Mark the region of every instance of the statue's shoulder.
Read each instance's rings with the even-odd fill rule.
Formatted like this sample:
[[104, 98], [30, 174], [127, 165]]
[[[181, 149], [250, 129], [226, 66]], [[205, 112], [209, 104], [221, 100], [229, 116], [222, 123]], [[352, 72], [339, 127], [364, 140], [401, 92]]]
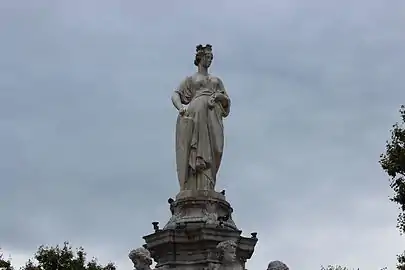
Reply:
[[184, 77], [182, 81], [184, 83], [190, 84], [191, 83], [195, 80], [194, 77], [194, 75], [190, 75], [185, 77]]
[[193, 83], [192, 76], [187, 76], [185, 77], [181, 80], [179, 88], [181, 88], [179, 89], [188, 88]]
[[210, 80], [215, 83], [218, 84], [223, 84], [223, 83], [222, 79], [218, 76], [212, 75], [210, 75]]
[[190, 81], [194, 82], [202, 79], [203, 78], [202, 75], [197, 72], [196, 72], [191, 75], [187, 77]]

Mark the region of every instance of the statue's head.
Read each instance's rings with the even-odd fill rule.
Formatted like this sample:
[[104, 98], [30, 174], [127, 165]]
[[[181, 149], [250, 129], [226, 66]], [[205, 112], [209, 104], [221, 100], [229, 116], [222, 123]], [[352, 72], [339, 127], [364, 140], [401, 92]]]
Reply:
[[201, 66], [205, 68], [209, 68], [211, 64], [213, 59], [212, 46], [213, 45], [207, 44], [204, 46], [200, 44], [201, 45], [197, 45], [196, 49], [196, 53], [194, 63], [197, 66]]
[[284, 263], [280, 261], [273, 261], [269, 263], [268, 266], [267, 270], [289, 270], [288, 266]]
[[152, 261], [150, 252], [146, 249], [142, 247], [136, 249], [131, 251], [128, 256], [133, 263], [134, 266], [136, 270], [145, 270], [150, 269], [150, 265], [152, 264]]
[[236, 251], [237, 245], [235, 241], [233, 240], [225, 240], [227, 241], [220, 242], [217, 246], [217, 248], [219, 252], [219, 259], [224, 263], [230, 263], [235, 261], [236, 259]]

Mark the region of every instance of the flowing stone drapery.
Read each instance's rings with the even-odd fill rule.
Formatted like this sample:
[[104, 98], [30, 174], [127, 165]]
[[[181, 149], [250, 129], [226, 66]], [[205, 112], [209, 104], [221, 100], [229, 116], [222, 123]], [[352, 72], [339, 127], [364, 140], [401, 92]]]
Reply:
[[[177, 92], [183, 105], [187, 105], [187, 112], [183, 115], [178, 115], [176, 126], [176, 158], [178, 178], [181, 190], [213, 190], [216, 183], [216, 177], [221, 163], [224, 145], [224, 135], [223, 118], [228, 116], [230, 108], [230, 101], [223, 84], [219, 78], [209, 75], [205, 76], [198, 73], [194, 75], [186, 78], [180, 85], [176, 91]], [[215, 100], [218, 93], [225, 97], [225, 102], [220, 102]]]

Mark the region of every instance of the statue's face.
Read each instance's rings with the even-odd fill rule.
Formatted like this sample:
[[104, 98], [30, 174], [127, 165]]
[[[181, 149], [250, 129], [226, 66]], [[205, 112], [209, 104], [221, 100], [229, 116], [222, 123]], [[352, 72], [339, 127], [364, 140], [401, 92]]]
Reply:
[[224, 262], [234, 262], [236, 259], [236, 247], [234, 246], [230, 246], [224, 250], [223, 259]]
[[133, 261], [134, 266], [136, 270], [142, 270], [147, 269], [147, 268], [144, 262], [139, 258], [135, 258]]
[[209, 68], [212, 62], [213, 58], [213, 54], [210, 52], [206, 52], [208, 53], [205, 53], [200, 62], [201, 65], [206, 68]]

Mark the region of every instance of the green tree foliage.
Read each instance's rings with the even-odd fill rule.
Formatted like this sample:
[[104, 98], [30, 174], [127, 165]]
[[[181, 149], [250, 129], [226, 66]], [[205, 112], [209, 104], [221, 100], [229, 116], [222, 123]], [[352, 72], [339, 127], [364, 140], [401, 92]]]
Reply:
[[[110, 263], [104, 266], [98, 263], [96, 259], [93, 259], [89, 261], [86, 260], [86, 254], [82, 247], [74, 251], [67, 241], [62, 247], [58, 246], [54, 247], [44, 246], [40, 246], [34, 256], [34, 260], [29, 260], [20, 270], [116, 270], [115, 264]], [[13, 270], [13, 269], [9, 261], [4, 261], [0, 256], [0, 267], [3, 267], [7, 270]]]
[[[401, 121], [394, 124], [391, 130], [391, 138], [387, 141], [385, 153], [381, 154], [380, 159], [380, 164], [383, 170], [387, 173], [390, 178], [390, 186], [394, 193], [393, 197], [389, 199], [399, 205], [400, 211], [397, 221], [397, 226], [399, 229], [401, 234], [405, 232], [405, 107], [403, 104], [399, 110]], [[405, 270], [405, 253], [397, 256], [398, 260], [397, 268], [400, 270]]]
[[[338, 265], [328, 265], [327, 267], [321, 266], [321, 270], [353, 270], [348, 268], [349, 267], [345, 267]], [[385, 268], [379, 269], [382, 270], [387, 270], [387, 267], [383, 267]], [[360, 268], [356, 269], [359, 270], [359, 269]]]
[[5, 270], [13, 270], [13, 266], [12, 268], [11, 263], [9, 260], [5, 260], [2, 253], [0, 251], [0, 269]]
[[396, 122], [391, 130], [391, 138], [387, 141], [386, 145], [386, 149], [385, 153], [381, 154], [380, 159], [380, 163], [383, 170], [387, 173], [390, 178], [390, 185], [394, 192], [394, 196], [390, 199], [399, 205], [401, 212], [398, 218], [398, 228], [400, 229], [401, 233], [405, 232], [405, 170], [405, 106], [401, 106], [400, 112], [402, 120], [401, 123]]
[[[328, 265], [327, 267], [321, 266], [321, 270], [351, 270], [353, 269], [349, 269], [349, 268], [338, 265]], [[358, 268], [357, 270], [359, 270]]]
[[397, 265], [397, 269], [400, 270], [405, 270], [405, 252], [399, 255], [397, 255], [397, 261], [398, 261]]

